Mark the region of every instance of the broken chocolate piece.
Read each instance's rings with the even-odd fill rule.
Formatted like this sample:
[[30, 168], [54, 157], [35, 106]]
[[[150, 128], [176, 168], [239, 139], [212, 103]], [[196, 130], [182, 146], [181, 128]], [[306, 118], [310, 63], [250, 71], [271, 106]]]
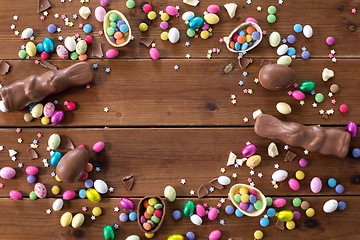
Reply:
[[238, 63], [241, 69], [243, 69], [247, 67], [250, 63], [252, 63], [253, 60], [250, 58], [242, 58], [244, 57], [238, 59]]
[[96, 57], [101, 58], [103, 57], [103, 53], [102, 46], [100, 42], [93, 42], [92, 45], [92, 57]]
[[61, 143], [60, 147], [66, 149], [74, 149], [75, 147], [71, 139], [67, 137], [62, 137], [61, 142]]
[[284, 162], [291, 161], [292, 161], [296, 158], [297, 154], [293, 152], [289, 151], [288, 151], [284, 159]]
[[134, 183], [134, 178], [132, 173], [131, 175], [127, 176], [125, 176], [122, 180], [122, 181], [127, 189], [128, 189], [130, 192], [132, 188]]
[[47, 0], [39, 0], [38, 4], [38, 8], [37, 12], [40, 13], [38, 12], [42, 12], [50, 8], [51, 8], [51, 3]]
[[209, 184], [216, 188], [220, 190], [224, 188], [223, 185], [222, 185], [218, 182], [218, 178], [215, 178], [211, 180], [210, 179]]
[[279, 220], [278, 219], [275, 225], [275, 226], [281, 230], [284, 230], [285, 228], [284, 224], [285, 226], [284, 222], [283, 222]]
[[140, 38], [140, 41], [139, 42], [143, 44], [147, 47], [150, 47], [154, 40], [153, 38]]
[[31, 160], [36, 159], [39, 157], [38, 154], [35, 149], [31, 148], [30, 147], [27, 151], [28, 155]]
[[323, 113], [325, 114], [322, 114], [322, 116], [326, 121], [329, 117], [330, 116], [326, 113]]
[[262, 60], [260, 64], [261, 68], [262, 67], [266, 65], [271, 64], [271, 62], [264, 60]]
[[223, 70], [225, 74], [227, 74], [233, 71], [233, 70], [235, 66], [236, 65], [232, 62], [229, 63], [225, 66]]
[[41, 59], [39, 61], [41, 66], [44, 66], [42, 67], [48, 68], [52, 70], [56, 70], [58, 69], [57, 66], [56, 66], [45, 60]]
[[0, 62], [0, 74], [3, 75], [4, 75], [9, 72], [10, 66], [6, 61], [2, 60]]
[[254, 129], [256, 134], [262, 137], [272, 139], [278, 139], [289, 145], [296, 147], [301, 147], [311, 152], [319, 152], [325, 155], [334, 155], [340, 158], [345, 158], [349, 150], [351, 134], [343, 130], [335, 128], [325, 128], [317, 126], [307, 126], [293, 122], [284, 122], [268, 114], [262, 114], [256, 118]]
[[198, 193], [198, 198], [201, 198], [206, 196], [210, 193], [209, 192], [205, 185], [201, 185], [198, 190], [197, 195]]

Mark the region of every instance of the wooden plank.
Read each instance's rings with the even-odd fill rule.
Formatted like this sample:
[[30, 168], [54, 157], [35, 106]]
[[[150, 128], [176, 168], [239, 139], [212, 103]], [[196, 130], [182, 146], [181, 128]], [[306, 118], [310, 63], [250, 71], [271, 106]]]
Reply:
[[[78, 199], [65, 202], [62, 210], [58, 212], [52, 212], [50, 216], [45, 213], [46, 209], [51, 208], [53, 200], [48, 198], [34, 201], [28, 200], [15, 201], [8, 199], [0, 199], [2, 215], [7, 218], [1, 218], [2, 232], [0, 239], [23, 239], [25, 232], [29, 238], [38, 239], [44, 239], [44, 236], [51, 236], [51, 239], [103, 239], [102, 230], [107, 225], [119, 224], [119, 228], [116, 232], [116, 239], [125, 239], [128, 235], [136, 234], [145, 239], [143, 234], [135, 222], [120, 223], [118, 217], [122, 210], [118, 213], [114, 212], [113, 207], [120, 207], [118, 198], [104, 199], [96, 205], [87, 200]], [[164, 224], [153, 239], [166, 239], [170, 234], [178, 233], [184, 236], [189, 231], [193, 231], [196, 235], [196, 239], [207, 239], [210, 232], [218, 228], [222, 233], [221, 240], [230, 238], [239, 240], [252, 239], [254, 231], [260, 228], [264, 233], [264, 239], [312, 239], [316, 240], [323, 239], [356, 239], [360, 237], [358, 227], [354, 222], [358, 215], [360, 201], [359, 197], [337, 197], [336, 199], [347, 202], [347, 207], [345, 211], [339, 211], [329, 214], [322, 212], [322, 206], [330, 197], [304, 197], [303, 200], [309, 201], [311, 205], [316, 211], [316, 215], [311, 219], [305, 216], [305, 212], [299, 208], [295, 208], [289, 205], [282, 209], [297, 210], [303, 215], [300, 220], [296, 221], [296, 229], [281, 231], [275, 227], [276, 218], [271, 218], [269, 227], [264, 228], [259, 225], [260, 217], [247, 217], [237, 218], [234, 214], [230, 216], [224, 212], [224, 206], [231, 204], [228, 200], [224, 203], [217, 220], [211, 221], [204, 217], [203, 226], [196, 226], [191, 223], [188, 217], [183, 216], [181, 220], [175, 221], [171, 216], [172, 211], [177, 209], [182, 210], [184, 204], [190, 198], [178, 199], [173, 203], [167, 203]], [[66, 210], [75, 214], [81, 212], [83, 206], [89, 207], [87, 212], [82, 212], [85, 216], [84, 225], [78, 229], [68, 227], [64, 228], [60, 226], [59, 219]], [[208, 206], [215, 207], [220, 199], [211, 198], [209, 199], [194, 200], [196, 204], [208, 203]], [[91, 221], [91, 209], [96, 206], [102, 207], [103, 215], [97, 217], [95, 221]], [[310, 228], [304, 223], [310, 219], [319, 225]], [[220, 218], [225, 220], [225, 227], [219, 224]], [[289, 202], [293, 198], [286, 198]], [[137, 204], [139, 199], [134, 199]]]
[[[84, 144], [89, 150], [96, 141], [104, 141], [106, 146], [103, 152], [95, 154], [93, 151], [89, 151], [91, 163], [97, 161], [103, 164], [99, 173], [92, 171], [88, 177], [93, 180], [102, 179], [115, 189], [113, 193], [108, 193], [106, 197], [121, 197], [125, 196], [138, 197], [151, 194], [162, 195], [165, 187], [170, 184], [176, 189], [178, 196], [190, 197], [190, 190], [197, 191], [201, 184], [210, 187], [208, 181], [222, 175], [229, 176], [232, 180], [231, 185], [237, 183], [247, 183], [248, 177], [252, 178], [255, 186], [260, 188], [265, 195], [280, 195], [284, 196], [313, 195], [309, 188], [311, 179], [316, 176], [322, 178], [324, 189], [317, 195], [336, 195], [335, 189], [327, 187], [327, 178], [334, 177], [344, 186], [346, 195], [359, 195], [360, 185], [353, 184], [352, 177], [359, 175], [360, 169], [357, 159], [351, 158], [340, 159], [332, 156], [324, 156], [316, 153], [304, 154], [302, 149], [290, 147], [290, 150], [299, 155], [293, 162], [283, 162], [286, 152], [283, 148], [284, 144], [278, 144], [280, 155], [274, 159], [267, 156], [267, 148], [271, 141], [259, 137], [249, 128], [223, 128], [199, 129], [195, 128], [165, 129], [73, 129], [23, 129], [22, 133], [16, 135], [15, 130], [0, 129], [0, 145], [4, 145], [4, 151], [0, 155], [0, 167], [9, 166], [16, 168], [17, 174], [16, 179], [0, 181], [5, 184], [5, 189], [0, 189], [0, 197], [7, 197], [10, 190], [16, 189], [21, 191], [25, 197], [33, 190], [34, 184], [27, 184], [25, 168], [30, 165], [41, 167], [36, 180], [45, 184], [50, 192], [52, 185], [59, 185], [63, 191], [71, 189], [78, 191], [84, 187], [84, 181], [78, 181], [72, 184], [59, 183], [51, 176], [51, 172], [55, 171], [55, 167], [44, 168], [42, 161], [43, 157], [49, 159], [49, 154], [46, 150], [48, 137], [53, 133], [57, 133], [64, 137], [69, 137], [75, 145]], [[228, 156], [231, 150], [241, 158], [241, 151], [248, 141], [258, 146], [258, 154], [263, 157], [261, 163], [255, 170], [254, 176], [250, 175], [250, 169], [245, 166], [237, 168], [233, 166], [226, 167]], [[283, 169], [288, 171], [289, 177], [294, 177], [297, 170], [305, 171], [306, 177], [300, 183], [301, 188], [298, 192], [292, 191], [287, 184], [287, 181], [281, 182], [278, 189], [274, 189], [271, 183], [271, 175], [276, 170], [273, 165], [277, 163]], [[39, 153], [40, 158], [36, 160], [29, 160], [26, 151], [33, 139], [38, 139], [39, 148], [35, 150]], [[121, 182], [122, 178], [133, 173], [136, 179], [133, 189], [130, 193]], [[229, 190], [229, 186], [222, 190], [216, 190], [208, 196], [226, 196]], [[15, 149], [18, 153], [16, 162], [12, 162], [7, 152], [10, 148]], [[301, 168], [297, 162], [301, 158], [309, 159], [309, 167]], [[352, 146], [359, 146], [359, 137], [352, 142]], [[35, 135], [40, 131], [44, 136], [39, 139]], [[180, 179], [187, 179], [185, 186], [180, 183]], [[20, 162], [24, 164], [24, 168], [20, 169], [17, 166]], [[18, 138], [24, 139], [22, 144], [17, 143]], [[220, 172], [220, 168], [226, 168], [225, 174]], [[237, 179], [231, 177], [233, 173], [237, 173]], [[257, 173], [262, 173], [264, 177], [258, 178]], [[67, 150], [60, 149], [64, 154]]]
[[[236, 54], [227, 51], [224, 44], [219, 43], [219, 38], [226, 36], [238, 25], [248, 17], [253, 17], [257, 19], [261, 27], [268, 32], [261, 44], [248, 54], [253, 57], [276, 57], [276, 50], [269, 47], [268, 40], [269, 32], [279, 31], [284, 39], [290, 34], [294, 34], [293, 25], [299, 23], [303, 25], [310, 24], [314, 30], [314, 35], [311, 39], [307, 39], [301, 34], [296, 34], [297, 41], [294, 45], [300, 57], [301, 48], [305, 45], [313, 57], [327, 57], [331, 48], [335, 48], [337, 52], [337, 57], [359, 57], [359, 53], [356, 51], [359, 37], [358, 25], [359, 21], [356, 15], [351, 14], [351, 9], [357, 6], [350, 2], [341, 2], [334, 0], [326, 1], [326, 6], [320, 1], [312, 1], [305, 4], [299, 4], [293, 1], [285, 1], [283, 5], [274, 4], [277, 8], [277, 23], [269, 24], [266, 20], [267, 14], [267, 7], [271, 4], [263, 0], [249, 5], [244, 1], [239, 4], [236, 17], [231, 20], [223, 6], [228, 1], [216, 1], [221, 7], [219, 14], [221, 20], [219, 24], [213, 27], [213, 37], [207, 40], [197, 39], [191, 39], [186, 36], [187, 27], [180, 17], [170, 19], [170, 27], [177, 27], [181, 33], [181, 38], [178, 44], [173, 45], [169, 41], [163, 42], [160, 38], [161, 31], [159, 27], [160, 21], [159, 15], [147, 33], [141, 33], [138, 27], [141, 21], [146, 18], [146, 14], [140, 10], [138, 1], [136, 9], [127, 9], [122, 1], [112, 1], [107, 10], [116, 9], [122, 11], [127, 17], [132, 27], [135, 40], [121, 50], [120, 58], [149, 58], [148, 50], [138, 42], [141, 37], [150, 37], [154, 38], [162, 58], [185, 58], [185, 53], [190, 53], [194, 57], [206, 59], [207, 49], [221, 48], [221, 54], [214, 54], [213, 57], [225, 57], [236, 58]], [[49, 14], [45, 21], [40, 21], [41, 14], [36, 13], [37, 0], [29, 0], [26, 5], [20, 1], [14, 2], [11, 6], [5, 5], [0, 11], [1, 20], [0, 31], [0, 40], [1, 57], [7, 59], [17, 59], [17, 53], [20, 46], [26, 42], [15, 36], [9, 25], [14, 23], [20, 32], [27, 27], [32, 27], [35, 31], [35, 43], [41, 42], [44, 37], [51, 37], [55, 39], [59, 36], [72, 36], [79, 32], [81, 38], [85, 36], [84, 32], [77, 27], [81, 23], [89, 23], [93, 25], [93, 37], [104, 45], [104, 50], [110, 49], [110, 45], [106, 41], [104, 36], [99, 36], [97, 31], [102, 30], [102, 24], [96, 21], [94, 14], [95, 8], [99, 5], [96, 0], [85, 4], [90, 7], [92, 12], [88, 20], [81, 19], [73, 20], [72, 15], [77, 13], [82, 4], [77, 1], [62, 3], [58, 1], [52, 1], [53, 7], [48, 10]], [[189, 10], [193, 11], [200, 17], [207, 7], [215, 1], [204, 0], [195, 8], [184, 4], [179, 1], [170, 1], [152, 0], [151, 2], [156, 12], [164, 10], [168, 4], [181, 6], [180, 14]], [[63, 20], [54, 18], [54, 13], [65, 14], [75, 23], [74, 27], [66, 27]], [[48, 34], [47, 27], [51, 22], [62, 28], [61, 33]], [[332, 47], [328, 47], [325, 43], [325, 38], [331, 35], [336, 39], [336, 44]], [[185, 41], [191, 41], [191, 47], [186, 48]], [[11, 20], [14, 15], [20, 16], [18, 21]], [[257, 6], [262, 6], [262, 12], [256, 12]], [[58, 58], [54, 53], [52, 59]], [[304, 20], [304, 13], [308, 17]], [[56, 44], [61, 44], [56, 40]]]
[[[303, 81], [314, 81], [316, 85], [315, 92], [324, 94], [325, 98], [324, 103], [319, 103], [317, 108], [312, 107], [315, 98], [308, 93], [303, 106], [288, 94], [287, 90], [274, 92], [265, 89], [259, 84], [253, 82], [258, 75], [260, 60], [255, 60], [247, 69], [242, 70], [236, 65], [234, 71], [226, 75], [222, 72], [224, 67], [230, 60], [211, 60], [207, 61], [192, 59], [194, 60], [163, 60], [159, 61], [139, 60], [89, 61], [98, 64], [95, 81], [90, 89], [82, 88], [69, 89], [63, 93], [46, 98], [51, 101], [59, 100], [58, 109], [65, 109], [63, 101], [75, 101], [79, 106], [77, 110], [73, 112], [66, 111], [64, 122], [57, 126], [234, 126], [253, 125], [252, 112], [260, 108], [265, 113], [272, 114], [286, 121], [295, 121], [306, 124], [312, 124], [333, 125], [338, 124], [345, 125], [349, 121], [360, 122], [360, 108], [355, 103], [359, 102], [358, 83], [354, 78], [359, 73], [360, 60], [342, 60], [335, 64], [325, 60], [294, 61], [292, 67], [297, 75], [297, 81], [300, 85]], [[25, 78], [31, 74], [41, 74], [48, 71], [30, 61], [8, 61], [12, 66], [11, 72], [3, 77], [2, 85], [7, 85], [17, 80]], [[24, 122], [23, 115], [27, 110], [8, 113], [1, 113], [0, 126], [40, 126], [39, 120], [28, 123]], [[293, 109], [293, 113], [287, 116], [280, 116], [275, 107], [276, 103], [281, 101], [289, 102]], [[335, 77], [327, 82], [322, 81], [321, 76], [322, 70], [326, 67], [335, 70]], [[325, 121], [319, 113], [320, 109], [328, 110], [332, 108], [336, 112]], [[331, 98], [327, 96], [332, 83], [340, 85], [340, 91]], [[60, 68], [64, 68], [73, 63], [69, 61], [52, 61]], [[338, 109], [341, 104], [348, 104], [350, 111], [346, 114], [341, 114]], [[237, 104], [233, 105], [231, 101], [231, 94], [237, 94]], [[253, 89], [253, 95], [242, 93], [246, 89]], [[105, 67], [111, 67], [111, 73], [105, 74]], [[108, 106], [110, 110], [107, 114], [102, 110]], [[175, 65], [181, 66], [178, 71], [173, 70]], [[249, 118], [249, 123], [244, 123], [243, 117]], [[239, 86], [239, 80], [244, 81], [244, 86]], [[246, 78], [242, 75], [245, 71], [249, 74]], [[332, 98], [337, 101], [335, 105], [331, 103]]]

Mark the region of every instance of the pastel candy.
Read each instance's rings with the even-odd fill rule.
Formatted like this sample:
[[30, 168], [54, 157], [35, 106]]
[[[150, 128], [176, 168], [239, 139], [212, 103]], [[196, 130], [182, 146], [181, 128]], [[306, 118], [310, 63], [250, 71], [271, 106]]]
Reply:
[[286, 205], [286, 200], [283, 198], [278, 198], [273, 201], [273, 206], [278, 208], [282, 207]]
[[14, 169], [10, 167], [3, 167], [2, 169], [1, 167], [0, 173], [0, 177], [4, 179], [11, 179], [15, 177], [16, 173], [15, 169]]
[[96, 21], [103, 22], [106, 14], [106, 10], [101, 6], [98, 6], [95, 10], [95, 18], [98, 20]]

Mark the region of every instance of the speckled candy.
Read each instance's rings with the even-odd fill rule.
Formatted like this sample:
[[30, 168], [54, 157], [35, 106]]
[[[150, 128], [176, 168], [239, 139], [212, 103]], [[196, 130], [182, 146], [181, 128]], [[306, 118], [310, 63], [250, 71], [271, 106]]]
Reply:
[[46, 197], [47, 193], [46, 186], [45, 188], [44, 184], [40, 183], [36, 183], [34, 187], [34, 191], [38, 198], [39, 197], [41, 199]]
[[257, 150], [257, 148], [254, 144], [251, 144], [247, 145], [247, 146], [243, 148], [242, 153], [243, 156], [245, 157], [249, 157], [255, 154]]
[[209, 240], [216, 240], [220, 239], [221, 235], [221, 232], [219, 230], [216, 230], [212, 231], [209, 235]]
[[1, 167], [0, 173], [0, 177], [4, 179], [11, 179], [15, 177], [16, 173], [15, 169], [14, 169], [10, 167], [3, 167], [2, 169]]
[[93, 145], [93, 151], [99, 153], [97, 152], [101, 152], [104, 148], [105, 146], [104, 142], [100, 141], [99, 141]]
[[49, 103], [46, 103], [43, 109], [44, 116], [47, 117], [51, 117], [55, 110], [55, 105], [51, 102], [47, 102]]
[[123, 209], [127, 211], [133, 211], [135, 207], [135, 205], [133, 201], [128, 198], [123, 198], [120, 200], [120, 204]]
[[9, 193], [10, 198], [14, 200], [20, 200], [22, 199], [22, 195], [19, 191], [15, 190], [11, 190]]
[[76, 52], [79, 56], [80, 55], [84, 54], [87, 50], [87, 42], [86, 44], [85, 40], [80, 40], [76, 45]]
[[278, 208], [282, 207], [286, 205], [286, 200], [283, 198], [278, 198], [273, 201], [273, 206]]
[[349, 121], [348, 125], [347, 126], [347, 130], [350, 134], [352, 138], [355, 138], [357, 136], [358, 130], [357, 124], [355, 122]]
[[316, 177], [315, 177], [311, 180], [310, 184], [310, 188], [313, 193], [319, 193], [321, 191], [322, 187], [322, 183], [320, 178]]
[[69, 55], [68, 51], [64, 45], [58, 45], [56, 49], [57, 55], [62, 59], [66, 59], [70, 56]]

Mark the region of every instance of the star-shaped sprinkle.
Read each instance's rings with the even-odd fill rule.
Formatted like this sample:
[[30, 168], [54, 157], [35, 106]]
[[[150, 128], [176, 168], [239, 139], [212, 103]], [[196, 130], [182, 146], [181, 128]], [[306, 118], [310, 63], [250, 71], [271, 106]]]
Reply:
[[331, 62], [337, 62], [337, 60], [334, 56], [331, 60], [333, 61]]
[[111, 192], [111, 194], [114, 190], [114, 188], [113, 187], [109, 187], [109, 192]]
[[255, 78], [254, 81], [255, 83], [259, 83], [259, 79], [257, 78]]
[[40, 17], [41, 22], [42, 21], [45, 20], [45, 16], [43, 15], [41, 16]]
[[232, 176], [233, 178], [237, 178], [237, 173], [233, 173]]
[[248, 93], [251, 94], [253, 94], [253, 90], [252, 89], [248, 89]]
[[330, 52], [332, 53], [330, 54], [335, 54], [336, 53], [334, 49], [333, 48]]
[[19, 163], [18, 166], [19, 168], [23, 168], [24, 164], [23, 166], [23, 163]]
[[252, 181], [250, 184], [251, 187], [254, 187], [255, 185], [254, 181], [253, 183]]
[[0, 151], [3, 151], [4, 150], [4, 146], [1, 145], [0, 147]]
[[114, 229], [118, 230], [119, 229], [119, 225], [118, 224], [114, 224]]
[[317, 103], [313, 103], [312, 105], [315, 109], [317, 107]]
[[21, 131], [21, 128], [17, 128], [16, 131], [17, 133], [21, 133], [22, 129]]
[[288, 95], [290, 96], [294, 93], [292, 91], [288, 91]]
[[231, 102], [233, 105], [237, 103], [238, 102], [234, 99], [232, 100], [231, 101]]
[[222, 203], [223, 203], [227, 200], [225, 198], [221, 198], [220, 201]]
[[286, 150], [290, 149], [289, 148], [289, 145], [285, 145], [284, 148]]
[[243, 74], [243, 76], [248, 76], [248, 72], [244, 71]]
[[186, 179], [181, 179], [181, 184], [186, 184]]
[[43, 159], [42, 161], [43, 163], [47, 163], [49, 161], [47, 159]]
[[87, 89], [90, 89], [91, 87], [90, 83], [89, 85], [88, 83], [86, 86]]
[[276, 184], [275, 183], [273, 187], [275, 188], [273, 189], [278, 189], [279, 186]]
[[220, 203], [218, 203], [217, 206], [219, 208], [221, 208], [222, 204]]
[[302, 51], [306, 51], [306, 47], [302, 47]]
[[111, 71], [111, 69], [110, 68], [106, 68], [105, 71], [106, 73], [110, 73]]
[[190, 195], [194, 195], [195, 193], [195, 191], [194, 190], [190, 190]]
[[334, 99], [332, 99], [331, 102], [332, 104], [336, 104], [336, 100]]
[[236, 99], [236, 95], [234, 94], [232, 94], [231, 97], [231, 99]]
[[263, 35], [266, 35], [267, 33], [268, 32], [264, 30], [262, 31]]
[[250, 120], [246, 117], [243, 118], [244, 123], [246, 123]]
[[0, 183], [0, 189], [4, 188], [4, 184], [2, 183]]
[[174, 70], [179, 70], [179, 66], [177, 65], [175, 65], [174, 68]]
[[96, 172], [100, 172], [101, 170], [101, 168], [100, 167], [96, 167], [95, 170]]
[[14, 33], [17, 37], [20, 33], [19, 31], [15, 31]]
[[16, 27], [13, 23], [10, 27], [13, 31]]
[[58, 33], [62, 31], [63, 30], [59, 27], [58, 26], [57, 31]]
[[309, 153], [309, 151], [305, 149], [304, 152], [305, 155], [308, 155]]
[[119, 212], [120, 208], [119, 210], [119, 207], [114, 207], [114, 211], [117, 212]]
[[221, 219], [220, 222], [221, 225], [225, 225], [225, 220]]
[[208, 13], [209, 12], [205, 11], [204, 10], [203, 15], [207, 15]]
[[244, 85], [244, 82], [243, 81], [239, 81], [239, 85], [242, 86]]
[[248, 177], [250, 178], [247, 178], [247, 182], [251, 183], [252, 182], [252, 178]]
[[286, 44], [284, 43], [287, 43], [287, 41], [288, 40], [284, 39], [283, 38], [282, 43]]
[[329, 92], [328, 95], [329, 97], [333, 97], [333, 93], [331, 92]]
[[55, 106], [56, 105], [58, 104], [58, 100], [54, 100], [53, 102]]
[[56, 19], [59, 18], [59, 14], [57, 13], [55, 13], [54, 16]]
[[51, 214], [51, 209], [47, 209], [46, 212], [46, 214]]
[[283, 0], [279, 0], [278, 2], [281, 6], [283, 4]]
[[18, 16], [16, 15], [14, 15], [13, 18], [14, 21], [17, 21], [18, 20]]
[[271, 181], [272, 185], [275, 185], [277, 183], [275, 182], [277, 181], [273, 180]]
[[97, 218], [93, 215], [91, 217], [92, 222], [93, 221]]
[[174, 7], [178, 10], [180, 10], [180, 6], [178, 6]]
[[333, 54], [329, 54], [328, 56], [329, 58], [333, 58]]
[[165, 12], [161, 10], [160, 12], [159, 10], [159, 15], [161, 15]]
[[300, 103], [300, 105], [304, 105], [305, 103], [305, 101], [301, 100]]
[[261, 5], [260, 7], [259, 5], [257, 8], [257, 12], [258, 10], [260, 12], [262, 9]]
[[55, 172], [51, 172], [51, 176], [54, 177], [56, 176], [56, 173]]
[[44, 163], [44, 167], [47, 167], [45, 168], [49, 167], [49, 163]]
[[234, 165], [235, 168], [238, 168], [239, 166], [238, 162], [237, 164], [236, 162]]
[[187, 41], [185, 44], [186, 47], [189, 47], [191, 45], [190, 42]]
[[220, 43], [223, 43], [224, 41], [223, 37], [222, 39], [221, 37], [219, 40]]
[[58, 38], [58, 41], [62, 41], [63, 39], [62, 35], [61, 37], [60, 35]]
[[254, 170], [251, 170], [250, 173], [250, 175], [254, 175], [255, 174]]
[[109, 107], [105, 107], [104, 110], [104, 112], [109, 112]]
[[191, 56], [190, 54], [186, 54], [186, 58], [188, 59], [192, 57]]
[[98, 68], [98, 64], [94, 63], [96, 64], [93, 64], [93, 68], [96, 69]]
[[83, 212], [86, 212], [87, 211], [87, 207], [85, 206], [83, 206], [82, 209]]
[[319, 112], [320, 115], [321, 113], [321, 115], [325, 113], [325, 112], [322, 108]]
[[252, 2], [252, 0], [247, 0], [248, 1], [246, 1], [248, 5], [249, 3], [249, 6]]
[[356, 14], [357, 10], [354, 8], [352, 8], [352, 13], [355, 14]]
[[249, 93], [248, 92], [248, 89], [244, 89], [243, 92], [245, 94]]
[[77, 19], [78, 17], [78, 15], [77, 14], [73, 14], [73, 19]]
[[225, 173], [226, 171], [226, 169], [225, 168], [221, 168], [220, 171], [221, 173]]
[[33, 142], [35, 144], [39, 143], [38, 142], [38, 140], [34, 139]]
[[274, 164], [274, 168], [277, 169], [279, 168], [279, 164]]
[[17, 142], [18, 140], [18, 143], [22, 143], [23, 139], [22, 141], [22, 138], [18, 138]]
[[215, 188], [214, 190], [214, 187], [210, 187], [209, 190], [210, 192], [214, 192]]
[[258, 177], [261, 178], [263, 177], [263, 174], [262, 173], [258, 173]]

